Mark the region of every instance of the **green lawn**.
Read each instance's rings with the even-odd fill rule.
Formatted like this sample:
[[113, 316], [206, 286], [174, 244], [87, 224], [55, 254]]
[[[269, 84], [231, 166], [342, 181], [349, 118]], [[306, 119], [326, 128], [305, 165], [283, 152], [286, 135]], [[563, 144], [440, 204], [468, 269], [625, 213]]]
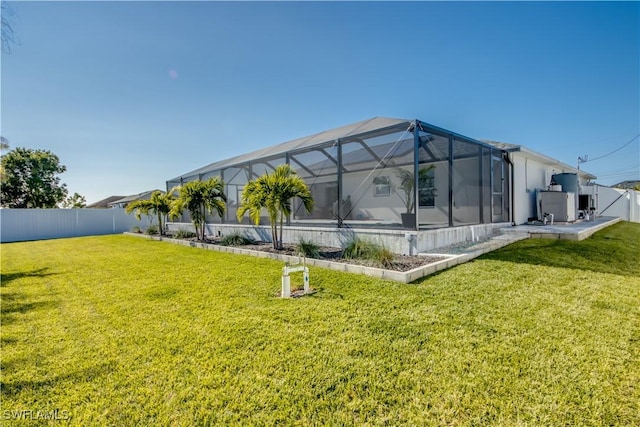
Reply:
[[1, 306], [2, 425], [12, 425], [14, 416], [40, 417], [57, 409], [59, 418], [71, 417], [60, 425], [193, 425], [216, 424], [259, 425], [496, 425], [512, 426], [607, 425], [640, 426], [640, 224], [619, 223], [582, 242], [527, 240], [415, 283], [406, 285], [312, 267], [309, 282], [320, 292], [297, 300], [279, 300], [281, 262], [208, 251], [120, 235], [6, 244], [1, 245], [2, 269]]

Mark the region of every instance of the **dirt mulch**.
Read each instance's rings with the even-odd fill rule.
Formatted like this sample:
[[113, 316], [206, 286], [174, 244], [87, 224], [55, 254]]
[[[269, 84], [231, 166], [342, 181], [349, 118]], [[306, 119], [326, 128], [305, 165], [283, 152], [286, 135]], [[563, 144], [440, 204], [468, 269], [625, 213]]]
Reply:
[[[359, 265], [396, 271], [404, 272], [445, 259], [446, 258], [432, 255], [424, 256], [422, 255], [418, 256], [396, 255], [390, 265], [383, 266], [374, 261], [362, 259], [346, 259], [342, 257], [342, 251], [340, 248], [328, 247], [320, 247], [318, 259], [349, 264]], [[284, 245], [283, 250], [278, 250], [274, 249], [271, 243], [266, 243], [258, 242], [253, 244], [237, 246], [238, 248], [294, 256], [299, 256], [294, 245]], [[204, 243], [216, 245], [220, 244], [220, 239], [212, 238], [207, 238]], [[196, 240], [193, 238], [184, 240]]]

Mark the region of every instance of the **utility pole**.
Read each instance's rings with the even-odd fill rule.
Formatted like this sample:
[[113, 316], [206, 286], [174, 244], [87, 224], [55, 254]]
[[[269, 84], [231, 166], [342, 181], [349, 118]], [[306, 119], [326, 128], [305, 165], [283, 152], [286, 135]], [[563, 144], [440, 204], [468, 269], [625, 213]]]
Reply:
[[578, 156], [577, 161], [577, 169], [580, 170], [580, 164], [583, 163], [587, 162], [588, 157], [589, 156], [585, 154], [584, 156]]

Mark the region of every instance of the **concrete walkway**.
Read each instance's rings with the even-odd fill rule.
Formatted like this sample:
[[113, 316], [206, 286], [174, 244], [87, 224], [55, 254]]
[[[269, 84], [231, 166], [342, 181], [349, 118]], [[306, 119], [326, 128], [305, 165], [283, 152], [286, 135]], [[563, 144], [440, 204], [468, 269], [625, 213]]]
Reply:
[[503, 234], [527, 234], [532, 238], [566, 239], [569, 240], [584, 240], [596, 232], [622, 220], [620, 218], [608, 217], [601, 217], [591, 221], [584, 221], [573, 223], [568, 223], [549, 225], [521, 225], [509, 228], [502, 229]]

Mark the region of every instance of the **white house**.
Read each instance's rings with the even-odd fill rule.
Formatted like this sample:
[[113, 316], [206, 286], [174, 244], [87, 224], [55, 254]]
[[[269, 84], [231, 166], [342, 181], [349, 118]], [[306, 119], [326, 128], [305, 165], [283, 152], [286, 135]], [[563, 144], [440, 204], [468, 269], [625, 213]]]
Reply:
[[555, 159], [520, 145], [484, 140], [482, 141], [507, 152], [510, 160], [512, 177], [512, 222], [516, 225], [527, 223], [532, 218], [542, 219], [538, 208], [539, 199], [538, 195], [542, 191], [550, 190], [554, 175], [575, 176], [575, 187], [570, 189], [566, 188], [563, 190], [576, 192], [575, 198], [577, 209], [588, 210], [592, 207], [597, 208], [593, 201], [586, 198], [589, 193], [584, 193], [580, 199], [580, 187], [588, 185], [592, 181], [596, 179], [594, 175], [566, 164]]
[[[571, 198], [570, 211], [576, 211], [571, 220], [578, 218], [578, 211], [591, 215], [603, 201], [589, 191], [582, 191], [597, 177], [519, 145], [473, 139], [418, 120], [376, 117], [223, 160], [220, 160], [166, 181], [167, 190], [188, 181], [220, 176], [224, 182], [229, 207], [224, 217], [208, 217], [209, 231], [216, 234], [229, 230], [247, 232], [258, 238], [268, 235], [248, 222], [248, 218], [238, 222], [236, 215], [241, 193], [246, 183], [282, 164], [289, 164], [307, 182], [315, 201], [314, 211], [307, 213], [295, 199], [292, 213], [287, 221], [291, 241], [297, 241], [302, 231], [319, 243], [335, 245], [347, 229], [349, 233], [360, 233], [371, 236], [391, 236], [402, 243], [386, 243], [397, 252], [403, 252], [407, 240], [418, 250], [425, 250], [442, 243], [450, 244], [491, 234], [495, 228], [526, 223], [534, 219], [541, 219], [541, 204], [550, 198], [545, 191], [563, 189]], [[425, 236], [434, 231], [447, 236], [444, 240]], [[189, 218], [185, 215], [178, 222], [188, 224]], [[169, 224], [171, 229], [185, 224]]]

